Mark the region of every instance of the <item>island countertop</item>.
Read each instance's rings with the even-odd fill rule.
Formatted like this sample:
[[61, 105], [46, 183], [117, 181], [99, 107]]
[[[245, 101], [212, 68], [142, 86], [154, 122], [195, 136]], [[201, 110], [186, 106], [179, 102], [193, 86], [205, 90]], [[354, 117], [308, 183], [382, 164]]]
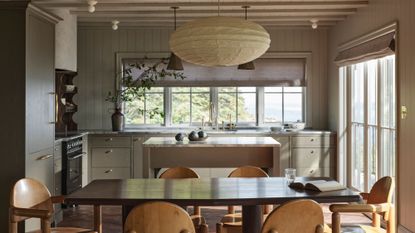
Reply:
[[152, 137], [143, 143], [143, 147], [254, 147], [280, 147], [280, 143], [271, 137], [210, 137], [203, 141], [190, 141], [187, 139], [181, 142], [177, 142], [174, 138], [170, 137]]

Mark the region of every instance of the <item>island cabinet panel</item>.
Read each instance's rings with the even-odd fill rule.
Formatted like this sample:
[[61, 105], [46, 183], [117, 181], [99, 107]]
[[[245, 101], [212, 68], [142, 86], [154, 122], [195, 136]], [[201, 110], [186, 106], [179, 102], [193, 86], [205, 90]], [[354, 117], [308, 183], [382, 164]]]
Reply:
[[104, 135], [91, 135], [89, 142], [89, 157], [91, 171], [90, 174], [90, 181], [97, 179], [120, 179], [131, 178], [133, 173], [132, 158], [132, 140], [130, 136]]
[[285, 176], [284, 171], [287, 168], [291, 167], [290, 164], [291, 151], [290, 148], [290, 137], [288, 136], [280, 136], [278, 137], [274, 137], [274, 139], [278, 141], [281, 145], [280, 150], [280, 176]]
[[133, 143], [133, 177], [136, 178], [142, 178], [143, 176], [143, 142], [148, 138], [144, 137], [137, 137], [135, 136], [134, 135], [132, 145]]

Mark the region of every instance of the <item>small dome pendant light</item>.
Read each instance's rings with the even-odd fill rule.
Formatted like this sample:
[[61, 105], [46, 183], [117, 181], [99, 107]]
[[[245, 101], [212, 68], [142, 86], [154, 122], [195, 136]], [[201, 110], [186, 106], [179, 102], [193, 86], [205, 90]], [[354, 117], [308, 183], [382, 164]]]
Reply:
[[[167, 68], [167, 70], [184, 70], [181, 59], [172, 52], [171, 53], [171, 57], [170, 55], [169, 62]], [[174, 29], [176, 32], [177, 23], [176, 14], [176, 10], [180, 7], [175, 6], [170, 8], [174, 10]]]
[[117, 20], [113, 20], [112, 23], [112, 28], [114, 31], [118, 29], [118, 24], [121, 23]]
[[92, 13], [95, 12], [95, 5], [99, 2], [95, 0], [87, 0], [88, 6], [89, 4], [88, 8], [88, 12]]
[[316, 19], [312, 19], [310, 20], [312, 29], [317, 29], [318, 27], [318, 20]]
[[[254, 61], [252, 61], [242, 64], [238, 65], [238, 70], [255, 70], [255, 66], [253, 62]], [[249, 7], [250, 9], [250, 6], [242, 6], [243, 9], [244, 7], [245, 13], [245, 20], [247, 20], [247, 11]]]

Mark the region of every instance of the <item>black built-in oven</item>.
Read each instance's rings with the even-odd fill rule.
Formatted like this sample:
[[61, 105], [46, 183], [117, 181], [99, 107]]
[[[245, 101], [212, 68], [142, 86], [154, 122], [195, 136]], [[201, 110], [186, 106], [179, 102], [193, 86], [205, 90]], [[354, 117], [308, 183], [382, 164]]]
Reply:
[[63, 142], [62, 145], [62, 194], [66, 195], [71, 193], [81, 188], [82, 186], [82, 158], [83, 154], [82, 145], [82, 137], [78, 137]]

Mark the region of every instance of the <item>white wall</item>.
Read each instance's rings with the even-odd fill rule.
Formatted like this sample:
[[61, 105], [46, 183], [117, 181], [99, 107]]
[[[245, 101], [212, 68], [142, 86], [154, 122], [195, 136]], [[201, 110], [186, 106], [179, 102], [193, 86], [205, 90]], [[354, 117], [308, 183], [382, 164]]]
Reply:
[[[113, 109], [113, 105], [104, 101], [108, 91], [114, 90], [115, 78], [115, 52], [169, 52], [168, 42], [171, 29], [161, 28], [121, 28], [116, 31], [111, 30], [109, 23], [108, 27], [78, 26], [78, 70], [79, 74], [75, 81], [79, 88], [79, 92], [75, 100], [79, 106], [79, 112], [73, 116], [81, 129], [111, 129], [110, 119]], [[327, 84], [327, 29], [312, 30], [311, 28], [274, 28], [269, 30], [271, 37], [271, 43], [270, 52], [312, 52], [312, 66], [307, 86], [307, 110], [306, 117], [314, 129], [327, 129]]]
[[56, 25], [55, 52], [55, 67], [58, 69], [62, 69], [74, 71], [77, 71], [77, 19], [76, 15], [71, 15], [68, 9], [57, 9], [52, 11], [56, 15], [63, 19]]
[[415, 179], [415, 172], [413, 168], [415, 162], [415, 158], [413, 152], [415, 148], [413, 141], [415, 126], [415, 115], [412, 113], [415, 108], [415, 43], [415, 0], [372, 0], [367, 8], [360, 9], [356, 15], [350, 16], [347, 20], [340, 23], [329, 31], [329, 54], [328, 58], [329, 72], [329, 127], [335, 131], [338, 125], [338, 102], [339, 98], [338, 79], [338, 70], [333, 61], [337, 53], [337, 49], [338, 45], [382, 27], [392, 22], [397, 20], [399, 24], [398, 51], [397, 59], [399, 76], [397, 82], [400, 90], [398, 92], [398, 100], [402, 105], [406, 105], [409, 111], [408, 118], [399, 122], [398, 127], [398, 135], [399, 139], [398, 148], [398, 192], [399, 222], [402, 232], [403, 227], [415, 232], [415, 223], [414, 219], [415, 205], [415, 186], [413, 182]]

